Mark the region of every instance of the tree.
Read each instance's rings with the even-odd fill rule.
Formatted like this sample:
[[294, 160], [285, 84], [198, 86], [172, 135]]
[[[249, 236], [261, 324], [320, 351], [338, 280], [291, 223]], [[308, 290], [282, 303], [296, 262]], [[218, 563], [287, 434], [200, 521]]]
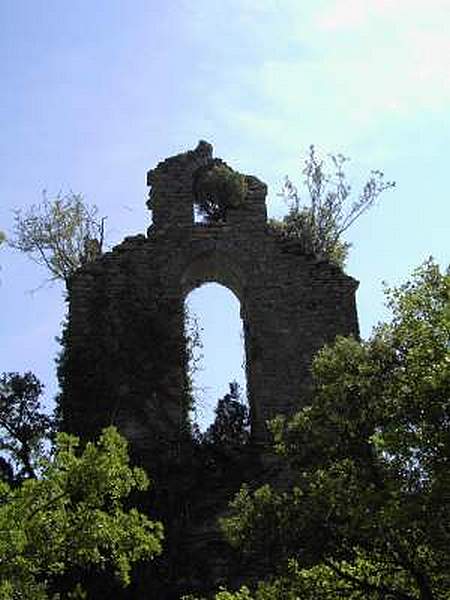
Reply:
[[277, 451], [290, 468], [292, 487], [281, 491], [267, 485], [253, 491], [244, 487], [233, 502], [234, 514], [224, 524], [229, 540], [246, 551], [256, 551], [267, 574], [277, 575], [271, 582], [262, 583], [254, 596], [257, 600], [298, 598], [331, 600], [337, 598], [381, 600], [441, 600], [450, 598], [450, 369], [450, 271], [443, 275], [431, 260], [417, 270], [411, 281], [387, 292], [393, 318], [390, 323], [378, 326], [367, 343], [341, 337], [318, 354], [313, 366], [315, 393], [311, 404], [288, 421], [279, 417], [272, 424]]
[[9, 462], [3, 457], [3, 470], [10, 480], [14, 472], [14, 479], [21, 480], [27, 477], [36, 477], [39, 461], [42, 457], [44, 452], [44, 444], [49, 435], [52, 422], [51, 418], [41, 411], [39, 398], [44, 387], [32, 373], [28, 372], [22, 376], [17, 373], [3, 373], [0, 377], [0, 451], [8, 456]]
[[29, 208], [25, 211], [19, 210], [15, 212], [14, 236], [7, 242], [9, 246], [25, 253], [35, 262], [48, 270], [51, 276], [51, 281], [58, 280], [64, 280], [67, 288], [72, 273], [83, 264], [92, 261], [101, 254], [104, 240], [104, 219], [99, 219], [97, 206], [88, 206], [81, 194], [70, 193], [66, 194], [59, 193], [55, 198], [49, 199], [44, 190], [42, 202]]
[[[143, 470], [129, 466], [126, 441], [111, 427], [104, 431], [97, 443], [89, 443], [80, 452], [78, 438], [64, 434], [58, 434], [55, 448], [51, 459], [42, 461], [40, 478], [27, 480], [14, 488], [0, 481], [0, 599], [5, 600], [20, 598], [27, 600], [59, 599], [62, 580], [75, 569], [96, 569], [98, 573], [109, 569], [122, 585], [129, 584], [131, 567], [139, 560], [152, 558], [161, 552], [162, 525], [149, 519], [134, 508], [124, 509], [124, 500], [135, 490], [144, 490], [148, 485], [148, 480]], [[65, 589], [68, 598], [84, 598], [81, 586], [74, 581], [72, 591]]]
[[344, 165], [349, 159], [341, 154], [333, 155], [326, 161], [317, 155], [315, 148], [312, 144], [308, 156], [304, 162], [303, 175], [308, 201], [303, 205], [301, 193], [287, 176], [281, 194], [291, 208], [282, 221], [270, 220], [270, 226], [281, 236], [299, 241], [303, 252], [326, 258], [344, 267], [350, 245], [341, 238], [357, 219], [374, 205], [375, 201], [382, 192], [395, 186], [394, 182], [384, 180], [384, 174], [377, 170], [372, 171], [357, 199], [349, 205], [352, 188], [345, 176]]
[[248, 409], [246, 405], [242, 402], [238, 383], [235, 381], [229, 384], [230, 392], [226, 394], [223, 398], [218, 400], [217, 406], [215, 410], [215, 419], [203, 436], [203, 441], [208, 444], [212, 444], [223, 449], [241, 446], [249, 441], [249, 428], [250, 422]]

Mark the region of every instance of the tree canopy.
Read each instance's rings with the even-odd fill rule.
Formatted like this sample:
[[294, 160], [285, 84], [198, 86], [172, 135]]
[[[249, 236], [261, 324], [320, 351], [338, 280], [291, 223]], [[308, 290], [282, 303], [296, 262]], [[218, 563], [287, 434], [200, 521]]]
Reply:
[[[100, 572], [108, 570], [124, 585], [129, 584], [131, 567], [139, 560], [152, 558], [161, 552], [162, 526], [136, 510], [124, 507], [124, 500], [135, 490], [145, 490], [149, 481], [142, 470], [130, 467], [126, 442], [113, 427], [105, 430], [97, 443], [88, 443], [82, 450], [76, 437], [58, 433], [54, 451], [51, 458], [42, 460], [40, 477], [24, 480], [20, 485], [11, 486], [0, 480], [0, 599], [5, 600], [20, 598], [27, 600], [58, 600], [61, 582], [75, 569], [91, 568]], [[72, 589], [66, 590], [67, 598], [84, 597], [82, 587], [75, 578]]]
[[298, 412], [290, 421], [280, 417], [271, 424], [281, 462], [289, 466], [292, 485], [283, 491], [267, 485], [253, 491], [244, 486], [233, 502], [234, 514], [223, 523], [229, 540], [245, 552], [254, 553], [271, 579], [261, 584], [254, 594], [241, 589], [240, 595], [216, 596], [222, 600], [233, 598], [331, 600], [337, 598], [381, 600], [448, 600], [450, 587], [450, 339], [450, 273], [443, 274], [431, 260], [416, 271], [412, 280], [395, 289], [387, 290], [388, 302], [393, 314], [392, 322], [378, 326], [367, 343], [343, 337], [320, 352], [314, 362], [315, 393], [311, 405]]
[[236, 381], [229, 383], [230, 391], [223, 398], [219, 399], [215, 411], [215, 419], [202, 436], [203, 443], [215, 445], [223, 450], [237, 448], [245, 444], [249, 441], [249, 434], [250, 420], [248, 408], [242, 400], [239, 385]]
[[35, 477], [39, 466], [39, 462], [44, 454], [44, 445], [49, 436], [53, 420], [41, 409], [40, 398], [43, 388], [42, 384], [30, 371], [21, 376], [17, 373], [3, 373], [0, 377], [0, 450], [3, 454], [3, 469], [5, 473], [10, 473], [10, 477], [21, 480], [27, 477]]

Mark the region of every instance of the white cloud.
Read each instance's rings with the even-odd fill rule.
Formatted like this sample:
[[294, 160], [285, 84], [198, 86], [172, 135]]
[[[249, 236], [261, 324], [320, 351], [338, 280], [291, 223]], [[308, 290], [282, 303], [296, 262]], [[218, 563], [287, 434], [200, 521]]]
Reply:
[[307, 5], [296, 0], [234, 0], [232, 4], [235, 11], [232, 23], [225, 25], [223, 5], [213, 3], [214, 11], [204, 13], [209, 20], [211, 33], [226, 26], [230, 48], [240, 48], [237, 56], [224, 44], [214, 43], [214, 62], [208, 50], [204, 54], [206, 64], [218, 73], [216, 85], [212, 88], [203, 78], [199, 83], [204, 104], [213, 122], [225, 122], [227, 127], [275, 148], [280, 154], [312, 142], [334, 149], [345, 143], [344, 152], [353, 145], [388, 134], [403, 136], [405, 131], [414, 131], [414, 122], [442, 121], [444, 129], [450, 117], [450, 39], [448, 35], [450, 0], [323, 0]]
[[449, 19], [450, 0], [411, 0], [337, 0], [325, 4], [323, 9], [318, 12], [315, 20], [318, 29], [329, 31], [347, 30], [373, 25], [377, 20], [395, 21], [401, 25], [400, 21], [404, 23], [414, 23], [420, 26], [437, 16], [445, 21]]
[[334, 31], [342, 29], [350, 29], [363, 26], [372, 15], [374, 10], [374, 3], [361, 0], [339, 0], [330, 8], [328, 8], [319, 14], [316, 21], [318, 28], [327, 31]]
[[361, 127], [388, 116], [410, 119], [419, 113], [448, 112], [450, 108], [450, 39], [447, 34], [450, 0], [430, 0], [426, 4], [417, 0], [337, 0], [331, 9], [318, 11], [308, 25], [298, 10], [296, 21], [291, 14], [291, 29], [306, 42], [311, 50], [308, 60], [291, 58], [283, 61], [268, 61], [261, 66], [260, 78], [264, 93], [269, 96], [281, 112], [315, 114], [330, 110], [335, 112], [336, 119], [344, 119], [348, 125]]

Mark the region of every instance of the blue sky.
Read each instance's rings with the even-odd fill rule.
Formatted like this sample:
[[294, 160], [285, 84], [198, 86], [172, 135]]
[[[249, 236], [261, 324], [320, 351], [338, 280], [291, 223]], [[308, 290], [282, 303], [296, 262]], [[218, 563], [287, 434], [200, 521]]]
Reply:
[[[443, 265], [449, 262], [448, 151], [450, 147], [450, 0], [326, 0], [304, 3], [297, 0], [157, 1], [5, 0], [0, 1], [0, 229], [11, 231], [13, 209], [38, 202], [43, 188], [50, 194], [69, 189], [82, 193], [107, 216], [109, 244], [113, 245], [127, 235], [145, 231], [149, 223], [144, 173], [161, 159], [195, 146], [200, 138], [212, 142], [217, 154], [243, 173], [255, 174], [269, 184], [269, 214], [281, 215], [285, 208], [277, 195], [285, 174], [300, 181], [300, 159], [311, 142], [327, 152], [340, 152], [352, 158], [348, 172], [356, 186], [372, 168], [378, 168], [397, 181], [397, 189], [389, 194], [349, 232], [348, 238], [354, 245], [347, 271], [360, 281], [358, 305], [362, 334], [366, 337], [377, 320], [385, 318], [381, 282], [400, 283], [412, 270], [431, 254]], [[44, 381], [50, 398], [55, 390], [53, 359], [58, 348], [54, 340], [65, 310], [62, 289], [56, 285], [30, 294], [45, 279], [45, 273], [8, 249], [0, 253], [0, 371], [31, 369]], [[235, 326], [237, 311], [215, 291], [195, 301], [208, 329], [211, 322], [224, 324], [221, 331], [211, 332], [205, 341], [206, 366], [198, 386], [210, 388], [211, 402], [226, 391], [226, 382], [242, 362], [235, 341], [227, 348], [227, 332]]]

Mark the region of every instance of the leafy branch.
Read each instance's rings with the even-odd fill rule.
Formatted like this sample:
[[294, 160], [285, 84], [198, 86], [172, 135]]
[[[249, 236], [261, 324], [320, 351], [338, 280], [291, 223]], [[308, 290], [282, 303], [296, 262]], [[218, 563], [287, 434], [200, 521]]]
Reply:
[[344, 168], [349, 159], [341, 154], [329, 155], [329, 162], [317, 156], [315, 147], [311, 145], [302, 172], [304, 176], [303, 182], [308, 200], [305, 204], [301, 194], [290, 178], [286, 177], [280, 196], [284, 198], [290, 207], [289, 212], [281, 222], [272, 220], [270, 224], [275, 231], [285, 237], [298, 240], [301, 244], [303, 252], [326, 258], [339, 265], [344, 266], [351, 245], [341, 238], [355, 221], [371, 208], [382, 192], [395, 187], [395, 181], [385, 181], [383, 171], [373, 170], [355, 201], [350, 201], [352, 188], [347, 180]]
[[80, 266], [97, 258], [102, 252], [104, 241], [104, 232], [105, 218], [99, 218], [97, 206], [88, 206], [81, 194], [76, 194], [72, 192], [66, 194], [58, 193], [55, 198], [50, 199], [44, 190], [42, 202], [32, 206], [26, 210], [15, 210], [14, 237], [7, 240], [9, 246], [26, 254], [35, 262], [49, 271], [51, 276], [50, 281], [63, 280], [67, 288], [71, 276]]

